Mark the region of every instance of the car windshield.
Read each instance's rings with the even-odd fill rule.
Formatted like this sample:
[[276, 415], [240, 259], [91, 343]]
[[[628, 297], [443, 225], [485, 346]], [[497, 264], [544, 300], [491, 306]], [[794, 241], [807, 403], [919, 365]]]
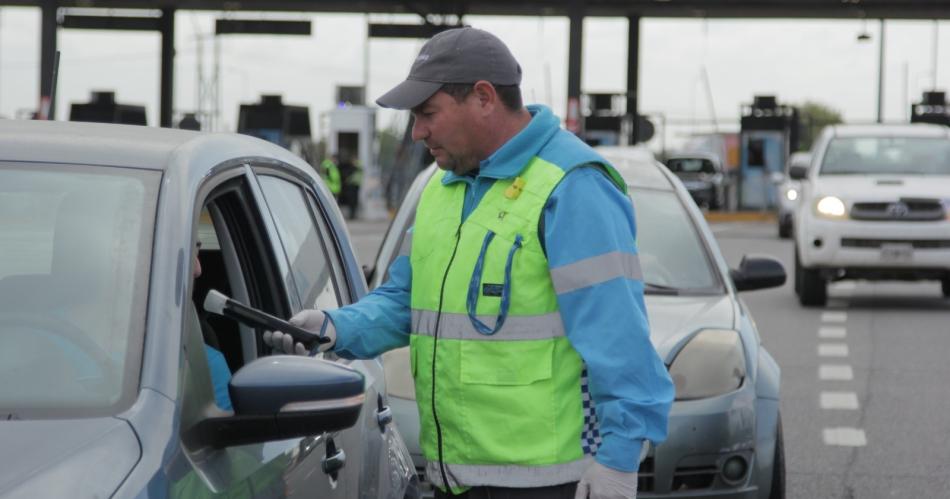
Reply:
[[152, 233], [160, 172], [101, 167], [0, 164], [0, 355], [0, 418], [78, 417], [107, 414], [134, 394], [144, 327]]
[[698, 173], [715, 174], [716, 170], [712, 161], [704, 158], [672, 158], [666, 161], [667, 167], [674, 173]]
[[834, 139], [830, 142], [822, 162], [820, 174], [877, 174], [950, 175], [950, 140], [942, 138], [900, 137], [844, 137]]
[[631, 188], [630, 193], [634, 203], [637, 226], [637, 243], [647, 294], [672, 294], [707, 293], [721, 290], [700, 235], [684, 205], [673, 191], [636, 188]]

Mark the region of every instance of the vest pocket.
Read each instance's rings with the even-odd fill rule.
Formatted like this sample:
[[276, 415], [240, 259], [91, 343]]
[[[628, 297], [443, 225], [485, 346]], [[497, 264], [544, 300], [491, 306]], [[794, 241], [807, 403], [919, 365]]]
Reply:
[[462, 383], [469, 384], [498, 385], [527, 385], [552, 378], [553, 340], [523, 341], [498, 341], [482, 340], [461, 342], [460, 361], [460, 379]]

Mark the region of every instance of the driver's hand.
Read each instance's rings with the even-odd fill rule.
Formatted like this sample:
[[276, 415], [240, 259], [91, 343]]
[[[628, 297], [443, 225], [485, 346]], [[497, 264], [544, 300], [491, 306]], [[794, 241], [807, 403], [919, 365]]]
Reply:
[[306, 345], [300, 342], [295, 342], [292, 336], [278, 331], [268, 331], [263, 334], [263, 341], [276, 352], [288, 354], [305, 355], [314, 354], [332, 349], [336, 340], [336, 332], [333, 323], [322, 311], [314, 309], [300, 311], [287, 321], [296, 326], [318, 335], [330, 338], [331, 342], [314, 345]]

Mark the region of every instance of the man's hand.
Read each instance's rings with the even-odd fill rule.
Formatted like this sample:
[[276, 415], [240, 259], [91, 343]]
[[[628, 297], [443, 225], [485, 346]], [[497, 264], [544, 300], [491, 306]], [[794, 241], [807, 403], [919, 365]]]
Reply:
[[580, 481], [576, 490], [575, 499], [636, 499], [638, 476], [637, 472], [626, 472], [618, 471], [602, 465], [595, 461], [585, 472]]
[[[296, 326], [322, 336], [328, 337], [332, 340], [327, 343], [318, 344], [317, 349], [314, 353], [327, 351], [335, 345], [336, 333], [333, 323], [322, 311], [314, 309], [300, 311], [287, 321]], [[276, 352], [288, 354], [307, 355], [311, 353], [307, 346], [300, 342], [295, 342], [292, 336], [278, 331], [266, 331], [263, 336], [264, 342]]]

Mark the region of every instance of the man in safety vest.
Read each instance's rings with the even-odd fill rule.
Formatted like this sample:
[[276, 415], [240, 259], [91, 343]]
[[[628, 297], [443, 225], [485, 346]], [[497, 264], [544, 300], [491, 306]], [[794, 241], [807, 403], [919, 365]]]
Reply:
[[321, 168], [319, 173], [326, 183], [328, 188], [338, 201], [341, 192], [342, 184], [341, 174], [336, 161], [336, 154], [325, 158], [321, 163]]
[[[409, 343], [420, 418], [420, 441], [437, 497], [635, 498], [638, 467], [648, 440], [656, 445], [665, 439], [674, 390], [666, 369], [650, 342], [633, 210], [623, 181], [613, 167], [578, 138], [560, 128], [560, 121], [547, 107], [521, 105], [521, 69], [506, 46], [495, 36], [472, 27], [442, 31], [423, 46], [406, 80], [376, 101], [383, 107], [413, 110], [413, 139], [424, 141], [441, 169], [425, 187], [407, 243], [390, 268], [390, 280], [355, 304], [329, 311], [306, 310], [291, 318], [294, 324], [333, 338], [329, 345], [340, 357], [369, 358]], [[306, 352], [303, 347], [276, 332], [265, 340], [287, 351]]]

